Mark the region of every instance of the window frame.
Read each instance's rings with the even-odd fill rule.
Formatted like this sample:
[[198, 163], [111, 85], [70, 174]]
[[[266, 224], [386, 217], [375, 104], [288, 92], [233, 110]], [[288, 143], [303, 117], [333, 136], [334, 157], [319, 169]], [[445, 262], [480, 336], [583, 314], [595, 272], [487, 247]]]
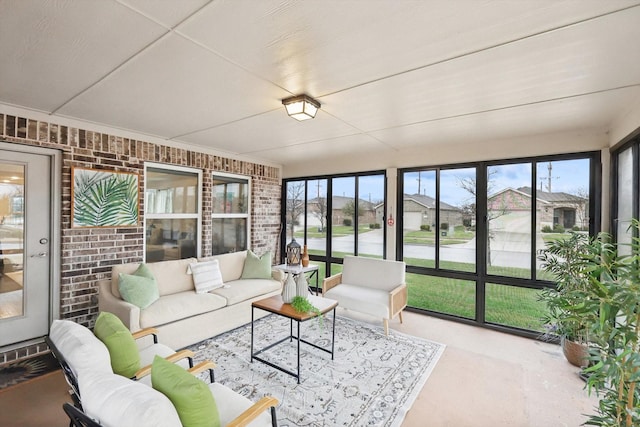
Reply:
[[[246, 175], [215, 171], [211, 171], [211, 198], [212, 202], [211, 207], [211, 226], [213, 230], [213, 221], [216, 219], [235, 219], [242, 218], [246, 219], [246, 249], [250, 249], [252, 247], [251, 236], [251, 218], [252, 196], [252, 183], [251, 176]], [[242, 181], [246, 181], [247, 187], [247, 204], [246, 213], [215, 213], [214, 211], [213, 200], [214, 196], [213, 194], [215, 177], [221, 177], [227, 179]], [[213, 246], [212, 248], [212, 255], [220, 255], [213, 252]]]
[[[202, 217], [203, 170], [199, 169], [175, 165], [150, 162], [145, 162], [144, 167], [144, 175], [145, 179], [144, 192], [144, 232], [146, 237], [147, 223], [148, 220], [177, 219], [196, 219], [198, 230], [196, 234], [196, 253], [197, 257], [201, 257], [203, 228]], [[149, 169], [162, 170], [169, 172], [180, 172], [193, 174], [197, 176], [197, 193], [196, 198], [197, 208], [195, 214], [187, 213], [148, 213], [146, 203], [148, 184], [147, 180]], [[143, 258], [147, 263], [147, 240], [145, 236], [143, 240]]]

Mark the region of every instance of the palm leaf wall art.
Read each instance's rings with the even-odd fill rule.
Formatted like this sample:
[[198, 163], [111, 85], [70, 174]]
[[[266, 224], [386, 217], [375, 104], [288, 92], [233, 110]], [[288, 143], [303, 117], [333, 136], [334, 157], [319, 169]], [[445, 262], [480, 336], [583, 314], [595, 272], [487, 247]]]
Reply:
[[72, 172], [73, 181], [72, 186], [72, 227], [97, 227], [134, 226], [138, 225], [139, 215], [138, 174], [115, 172], [73, 167]]

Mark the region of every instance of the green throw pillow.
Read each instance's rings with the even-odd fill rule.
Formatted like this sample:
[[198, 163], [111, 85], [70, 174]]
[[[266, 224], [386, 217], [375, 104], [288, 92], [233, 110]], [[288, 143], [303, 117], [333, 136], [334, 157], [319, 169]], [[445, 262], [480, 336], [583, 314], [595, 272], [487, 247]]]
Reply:
[[271, 272], [271, 252], [267, 252], [260, 257], [256, 255], [250, 250], [248, 250], [243, 269], [241, 279], [269, 279], [272, 277]]
[[141, 264], [135, 272], [131, 275], [120, 273], [118, 285], [119, 291], [124, 300], [141, 308], [142, 309], [146, 308], [159, 298], [159, 290], [155, 278], [150, 270], [145, 264]]
[[140, 368], [140, 358], [137, 346], [131, 333], [118, 317], [111, 313], [105, 312], [101, 312], [96, 321], [94, 329], [94, 333], [106, 346], [110, 354], [111, 364], [113, 372], [131, 379]]
[[181, 421], [183, 427], [220, 427], [220, 421], [218, 409], [214, 398], [207, 384], [193, 375], [183, 368], [155, 355], [152, 365], [151, 375], [152, 387], [167, 396], [172, 402]]

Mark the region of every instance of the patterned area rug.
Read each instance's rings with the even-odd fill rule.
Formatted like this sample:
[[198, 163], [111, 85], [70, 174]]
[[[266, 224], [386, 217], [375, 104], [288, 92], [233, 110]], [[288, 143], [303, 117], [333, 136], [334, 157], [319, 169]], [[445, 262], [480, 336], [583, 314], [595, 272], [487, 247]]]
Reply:
[[[218, 364], [215, 370], [216, 380], [254, 401], [265, 395], [272, 395], [280, 401], [277, 412], [280, 427], [309, 426], [399, 426], [444, 351], [445, 345], [390, 331], [389, 337], [385, 336], [381, 328], [339, 316], [336, 318], [335, 361], [330, 355], [301, 342], [301, 384], [294, 378], [258, 361], [250, 362], [251, 325], [247, 325], [192, 346], [198, 361], [209, 359]], [[274, 314], [255, 322], [254, 346], [260, 349], [289, 335], [290, 321]], [[300, 324], [303, 338], [322, 347], [331, 348], [331, 315], [327, 315], [321, 325], [316, 319]], [[261, 354], [263, 358], [283, 366], [292, 371], [296, 371], [296, 342], [286, 341]]]
[[15, 362], [8, 363], [0, 367], [0, 389], [6, 388], [53, 371], [61, 368], [57, 361], [51, 353], [46, 353], [41, 355]]

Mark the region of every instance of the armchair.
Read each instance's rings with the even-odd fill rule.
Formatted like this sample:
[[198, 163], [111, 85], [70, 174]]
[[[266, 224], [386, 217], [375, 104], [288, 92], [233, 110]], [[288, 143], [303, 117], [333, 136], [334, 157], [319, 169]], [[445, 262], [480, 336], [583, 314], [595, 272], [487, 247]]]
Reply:
[[[83, 409], [64, 404], [63, 409], [70, 419], [72, 427], [181, 427], [182, 425], [173, 404], [164, 394], [144, 384], [111, 373], [93, 372], [81, 377], [80, 384], [83, 394]], [[218, 383], [210, 383], [208, 387], [216, 402], [222, 427], [277, 427], [276, 412], [277, 399], [267, 396], [254, 403], [237, 393]], [[204, 361], [188, 370], [195, 375], [207, 370], [211, 371], [215, 366], [211, 361]]]
[[385, 335], [388, 335], [388, 321], [397, 315], [402, 324], [402, 310], [406, 307], [408, 299], [408, 293], [405, 281], [405, 262], [354, 256], [345, 256], [342, 271], [323, 280], [323, 296], [338, 301], [340, 307], [356, 311], [380, 318], [381, 317], [383, 321]]
[[[108, 349], [88, 328], [68, 320], [54, 320], [51, 326], [49, 335], [45, 337], [46, 343], [61, 367], [66, 380], [70, 387], [71, 395], [75, 405], [80, 406], [81, 401], [78, 380], [79, 375], [85, 371], [92, 371], [113, 373]], [[150, 369], [150, 365], [154, 356], [158, 355], [172, 362], [180, 364], [184, 367], [192, 367], [194, 353], [188, 350], [184, 350], [177, 352], [164, 345], [157, 342], [157, 332], [152, 327], [132, 334], [135, 340], [152, 335], [154, 343], [144, 348], [140, 352], [141, 367], [131, 379], [141, 379], [145, 382], [150, 383], [148, 376]]]

